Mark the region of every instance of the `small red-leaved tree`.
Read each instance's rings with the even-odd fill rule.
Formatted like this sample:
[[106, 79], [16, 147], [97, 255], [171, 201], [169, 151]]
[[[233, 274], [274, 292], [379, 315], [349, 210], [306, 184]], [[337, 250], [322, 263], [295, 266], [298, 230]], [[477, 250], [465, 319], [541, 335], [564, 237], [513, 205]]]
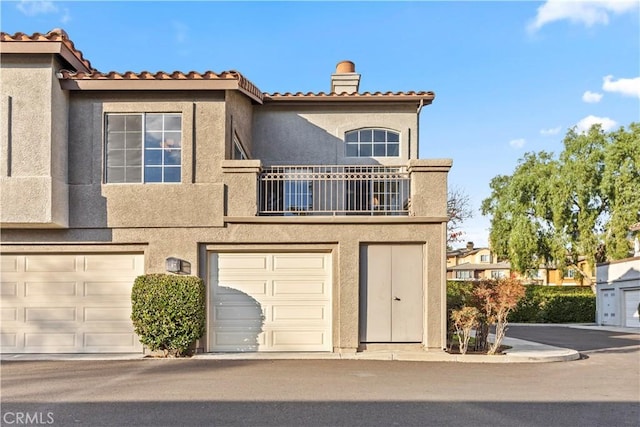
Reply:
[[478, 326], [478, 320], [479, 312], [477, 308], [466, 306], [452, 311], [451, 319], [455, 328], [459, 344], [459, 350], [462, 355], [466, 354], [472, 330]]
[[511, 278], [503, 278], [496, 280], [484, 280], [474, 287], [473, 293], [478, 307], [483, 315], [487, 326], [495, 323], [495, 340], [489, 347], [487, 354], [494, 354], [499, 350], [507, 328], [507, 318], [509, 313], [516, 307], [518, 303], [525, 295], [525, 288], [519, 280]]

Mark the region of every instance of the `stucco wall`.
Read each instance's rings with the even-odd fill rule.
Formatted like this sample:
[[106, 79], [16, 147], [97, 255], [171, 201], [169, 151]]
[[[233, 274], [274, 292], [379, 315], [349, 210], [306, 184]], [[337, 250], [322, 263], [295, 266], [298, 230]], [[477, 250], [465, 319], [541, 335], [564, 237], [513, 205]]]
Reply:
[[[349, 223], [339, 224], [332, 223], [330, 218], [323, 223], [303, 224], [281, 219], [270, 222], [230, 222], [223, 228], [202, 227], [148, 228], [116, 228], [101, 236], [105, 243], [116, 243], [124, 248], [134, 245], [141, 245], [145, 247], [146, 272], [163, 272], [165, 257], [174, 256], [191, 262], [193, 273], [208, 278], [203, 248], [252, 251], [263, 250], [332, 250], [334, 270], [334, 320], [334, 346], [345, 351], [355, 351], [359, 344], [359, 247], [365, 243], [416, 243], [425, 245], [425, 286], [424, 345], [433, 350], [441, 350], [443, 343], [444, 314], [441, 307], [444, 288], [444, 223], [412, 223], [400, 222], [384, 225], [353, 220]], [[101, 235], [93, 230], [49, 230], [45, 232], [32, 230], [2, 230], [3, 251], [43, 251], [42, 241], [50, 241], [45, 250], [51, 250], [51, 244], [65, 242], [58, 250], [69, 252], [85, 252], [85, 245], [96, 251], [96, 239]], [[28, 242], [41, 243], [34, 246]]]
[[[70, 168], [70, 179], [71, 227], [167, 227], [180, 225], [185, 226], [221, 226], [224, 209], [224, 196], [220, 163], [223, 159], [225, 119], [224, 99], [221, 94], [207, 94], [175, 93], [170, 96], [148, 93], [72, 93], [69, 146]], [[182, 184], [112, 184], [104, 182], [103, 148], [104, 144], [104, 118], [106, 113], [137, 113], [142, 112], [179, 112], [182, 116]]]
[[67, 119], [68, 97], [60, 88], [55, 73], [58, 65], [51, 55], [19, 55], [3, 54], [0, 77], [0, 88], [3, 107], [2, 151], [3, 165], [0, 180], [2, 212], [0, 220], [3, 227], [66, 227], [68, 223], [67, 160]]
[[[281, 165], [336, 164], [373, 164], [394, 165], [405, 164], [409, 158], [417, 158], [417, 119], [416, 110], [410, 105], [367, 105], [363, 103], [356, 103], [349, 105], [302, 105], [294, 103], [290, 105], [264, 105], [255, 108], [253, 124], [253, 157], [261, 160], [265, 166]], [[384, 128], [400, 132], [400, 157], [359, 158], [345, 156], [344, 136], [345, 132], [367, 127]]]
[[253, 107], [250, 100], [245, 96], [235, 91], [226, 90], [225, 94], [226, 98], [226, 138], [226, 158], [231, 160], [233, 149], [233, 133], [236, 133], [248, 158], [253, 158], [252, 122], [253, 120]]

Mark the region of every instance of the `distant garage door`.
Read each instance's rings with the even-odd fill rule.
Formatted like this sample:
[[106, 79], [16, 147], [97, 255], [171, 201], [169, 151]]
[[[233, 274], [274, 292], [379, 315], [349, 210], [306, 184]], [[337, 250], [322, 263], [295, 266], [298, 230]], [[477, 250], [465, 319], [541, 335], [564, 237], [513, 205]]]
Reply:
[[640, 290], [631, 290], [622, 292], [624, 296], [625, 318], [625, 326], [630, 327], [640, 327], [640, 315], [639, 311], [640, 297]]
[[214, 253], [210, 255], [211, 310], [209, 351], [218, 352], [326, 351], [332, 351], [331, 328], [331, 256], [326, 253]]
[[2, 276], [1, 291], [1, 341], [3, 353], [80, 353], [141, 352], [142, 347], [134, 333], [130, 318], [131, 310], [130, 294], [134, 278], [144, 272], [144, 257], [140, 254], [89, 254], [81, 255], [59, 254], [41, 255], [1, 255]]

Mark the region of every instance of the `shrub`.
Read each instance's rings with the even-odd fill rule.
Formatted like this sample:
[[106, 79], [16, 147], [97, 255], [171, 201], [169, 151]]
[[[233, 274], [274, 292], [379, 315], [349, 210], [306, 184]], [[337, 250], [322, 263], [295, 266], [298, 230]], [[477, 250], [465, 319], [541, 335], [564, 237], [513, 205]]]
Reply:
[[478, 327], [478, 317], [480, 313], [477, 308], [465, 306], [464, 308], [452, 310], [451, 318], [457, 334], [459, 345], [459, 350], [462, 355], [466, 354], [471, 334], [472, 329]]
[[[478, 307], [484, 318], [486, 325], [495, 325], [495, 338], [493, 343], [489, 347], [487, 353], [494, 354], [499, 350], [507, 328], [507, 319], [510, 312], [516, 307], [520, 300], [524, 297], [525, 289], [519, 280], [511, 278], [503, 278], [496, 280], [482, 280], [479, 284], [474, 287], [473, 292]], [[482, 331], [482, 339], [486, 342], [486, 336], [488, 331]]]
[[136, 277], [132, 290], [132, 319], [136, 333], [139, 337], [141, 342], [153, 351], [162, 350], [166, 355], [182, 356], [194, 342], [203, 335], [205, 328], [205, 285], [200, 278], [192, 276], [182, 276], [163, 274], [148, 274]]
[[535, 285], [528, 285], [524, 297], [509, 317], [509, 322], [560, 323], [582, 323], [595, 321], [595, 296], [589, 287], [554, 287]]

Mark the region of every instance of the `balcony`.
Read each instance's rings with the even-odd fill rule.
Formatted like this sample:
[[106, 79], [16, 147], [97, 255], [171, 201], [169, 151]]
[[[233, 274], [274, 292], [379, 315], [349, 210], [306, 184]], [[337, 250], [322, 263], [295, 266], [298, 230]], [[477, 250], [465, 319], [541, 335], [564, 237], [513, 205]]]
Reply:
[[296, 218], [303, 222], [331, 221], [350, 222], [396, 222], [409, 221], [446, 222], [447, 186], [447, 175], [452, 165], [451, 159], [413, 159], [400, 166], [358, 165], [297, 165], [263, 166], [260, 160], [222, 160], [224, 192], [224, 222], [286, 222]]
[[258, 189], [259, 197], [258, 216], [307, 216], [311, 215], [330, 216], [352, 215], [369, 216], [375, 215], [390, 216], [409, 216], [410, 200], [410, 174], [405, 166], [390, 167], [386, 166], [338, 166], [334, 165], [294, 166], [287, 165], [263, 168], [259, 175]]

